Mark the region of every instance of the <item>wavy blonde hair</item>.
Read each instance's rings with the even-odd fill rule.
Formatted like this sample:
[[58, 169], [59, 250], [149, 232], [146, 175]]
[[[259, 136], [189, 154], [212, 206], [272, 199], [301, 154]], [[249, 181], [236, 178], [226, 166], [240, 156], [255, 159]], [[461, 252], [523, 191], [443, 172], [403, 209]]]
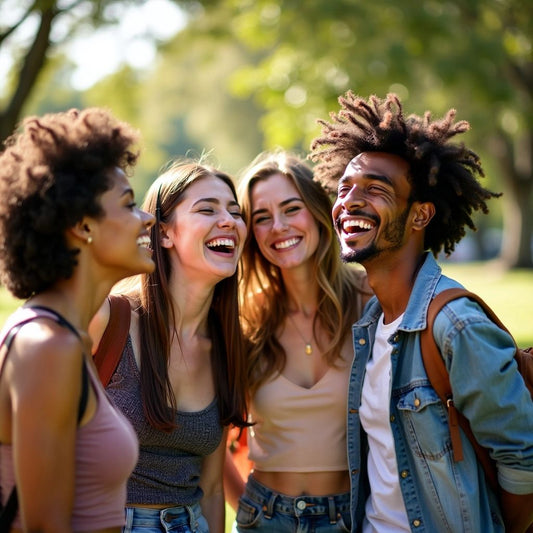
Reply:
[[287, 318], [289, 303], [280, 268], [269, 262], [261, 253], [251, 228], [251, 201], [252, 189], [256, 183], [278, 174], [285, 176], [293, 183], [318, 226], [319, 240], [317, 251], [312, 257], [314, 273], [319, 285], [318, 304], [313, 326], [315, 334], [319, 327], [323, 328], [328, 339], [327, 346], [320, 346], [328, 363], [333, 366], [339, 357], [342, 346], [353, 322], [357, 320], [362, 310], [363, 296], [369, 296], [370, 292], [366, 285], [366, 274], [341, 262], [339, 246], [331, 220], [332, 201], [319, 183], [314, 180], [311, 168], [298, 156], [281, 151], [261, 153], [243, 173], [238, 186], [238, 197], [249, 231], [242, 258], [242, 277], [240, 285], [241, 317], [244, 332], [249, 342], [248, 370], [249, 388], [251, 393], [276, 372], [281, 372], [286, 364], [286, 353], [275, 335]]

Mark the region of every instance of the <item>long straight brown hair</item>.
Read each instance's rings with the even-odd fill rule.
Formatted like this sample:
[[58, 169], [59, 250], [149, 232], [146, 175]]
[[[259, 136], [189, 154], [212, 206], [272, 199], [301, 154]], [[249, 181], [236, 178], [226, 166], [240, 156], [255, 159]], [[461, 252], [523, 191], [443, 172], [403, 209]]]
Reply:
[[[161, 246], [159, 223], [168, 221], [190, 185], [199, 180], [209, 177], [216, 177], [226, 183], [236, 198], [235, 186], [230, 176], [210, 166], [187, 160], [180, 160], [171, 164], [167, 170], [153, 182], [145, 197], [143, 209], [155, 215], [157, 221], [151, 230], [151, 243], [157, 267], [153, 273], [141, 276], [139, 317], [140, 321], [141, 391], [145, 416], [153, 427], [169, 432], [175, 428], [175, 413], [177, 406], [168, 375], [168, 363], [172, 336], [178, 334], [169, 326], [175, 323], [175, 316], [179, 311], [173, 307], [169, 287], [171, 266], [167, 250]], [[208, 317], [208, 331], [212, 344], [211, 358], [213, 377], [222, 425], [246, 426], [247, 411], [245, 398], [246, 382], [243, 339], [239, 321], [238, 290], [238, 271], [233, 275], [217, 283]]]

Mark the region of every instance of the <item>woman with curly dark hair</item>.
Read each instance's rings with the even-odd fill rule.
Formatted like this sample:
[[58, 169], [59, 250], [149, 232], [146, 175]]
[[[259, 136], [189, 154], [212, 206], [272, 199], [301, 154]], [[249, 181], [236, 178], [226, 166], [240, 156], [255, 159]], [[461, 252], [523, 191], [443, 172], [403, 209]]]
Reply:
[[[140, 458], [128, 484], [125, 533], [146, 531], [174, 531], [198, 533], [223, 533], [225, 525], [225, 507], [222, 477], [227, 427], [231, 424], [240, 427], [246, 426], [244, 355], [237, 296], [238, 264], [246, 236], [246, 230], [231, 177], [221, 171], [198, 161], [180, 160], [174, 162], [149, 188], [143, 206], [157, 217], [158, 225], [152, 229], [151, 240], [157, 267], [153, 273], [135, 278], [115, 290], [128, 297], [131, 308], [131, 323], [128, 339], [106, 391], [128, 417], [139, 434]], [[93, 320], [93, 335], [98, 338], [109, 323], [110, 307], [106, 304]]]
[[8, 320], [0, 336], [0, 443], [2, 503], [15, 515], [11, 531], [70, 532], [118, 532], [123, 524], [126, 482], [137, 460], [138, 443], [130, 424], [107, 399], [92, 362], [88, 324], [114, 284], [125, 277], [155, 269], [149, 245], [149, 230], [155, 218], [136, 207], [127, 174], [136, 162], [137, 132], [102, 109], [94, 108], [27, 118], [8, 141], [0, 159], [0, 258], [1, 280], [13, 295], [27, 300]]

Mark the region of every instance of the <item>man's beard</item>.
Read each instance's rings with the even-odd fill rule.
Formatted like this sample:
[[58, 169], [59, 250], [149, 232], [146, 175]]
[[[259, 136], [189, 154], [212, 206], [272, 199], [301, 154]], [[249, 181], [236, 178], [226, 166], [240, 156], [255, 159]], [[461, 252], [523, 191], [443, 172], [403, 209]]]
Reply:
[[398, 218], [390, 222], [384, 227], [383, 234], [384, 238], [389, 244], [379, 249], [375, 240], [366, 247], [358, 250], [353, 250], [341, 251], [341, 258], [344, 263], [358, 263], [362, 264], [370, 259], [374, 259], [386, 251], [393, 251], [402, 247], [404, 241], [404, 237], [407, 219], [410, 211], [411, 203], [405, 209]]

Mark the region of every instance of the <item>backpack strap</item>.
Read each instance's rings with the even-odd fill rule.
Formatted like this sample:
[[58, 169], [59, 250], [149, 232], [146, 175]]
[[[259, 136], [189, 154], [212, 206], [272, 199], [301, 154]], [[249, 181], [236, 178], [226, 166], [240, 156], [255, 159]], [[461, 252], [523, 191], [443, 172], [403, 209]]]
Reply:
[[433, 336], [433, 327], [436, 316], [445, 305], [451, 301], [462, 297], [466, 297], [478, 303], [483, 309], [491, 320], [507, 332], [507, 330], [493, 312], [481, 298], [475, 294], [461, 288], [451, 288], [443, 291], [435, 296], [428, 308], [427, 323], [426, 329], [422, 331], [420, 337], [422, 357], [426, 372], [432, 386], [441, 400], [447, 406], [448, 420], [454, 460], [458, 462], [463, 460], [463, 453], [459, 427], [461, 427], [473, 446], [477, 457], [483, 468], [488, 482], [496, 492], [498, 485], [495, 466], [487, 450], [478, 443], [471, 429], [468, 419], [455, 408], [448, 372], [441, 354]]
[[99, 376], [102, 383], [106, 388], [119, 362], [126, 343], [129, 332], [131, 317], [131, 308], [128, 298], [122, 295], [109, 295], [110, 313], [109, 321], [105, 329], [96, 351], [93, 355], [93, 359], [98, 370]]

